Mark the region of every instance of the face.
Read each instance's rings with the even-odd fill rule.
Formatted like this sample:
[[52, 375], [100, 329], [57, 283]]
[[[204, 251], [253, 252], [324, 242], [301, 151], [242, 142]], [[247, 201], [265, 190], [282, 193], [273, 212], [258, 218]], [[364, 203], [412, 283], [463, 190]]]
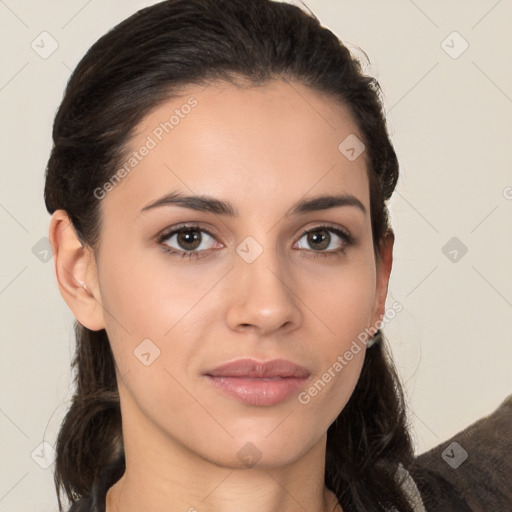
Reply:
[[[207, 87], [192, 87], [146, 116], [132, 140], [124, 174], [100, 190], [102, 223], [96, 265], [98, 292], [104, 323], [116, 361], [124, 422], [172, 446], [224, 466], [241, 467], [249, 456], [261, 466], [286, 465], [325, 440], [326, 431], [347, 402], [358, 380], [365, 355], [364, 345], [341, 369], [336, 365], [364, 329], [373, 325], [381, 313], [390, 269], [379, 266], [374, 257], [365, 153], [350, 159], [338, 147], [349, 136], [363, 138], [346, 108], [301, 84], [277, 80], [260, 87], [244, 88], [216, 81]], [[320, 196], [340, 196], [336, 203], [310, 201]], [[203, 201], [185, 201], [184, 196], [201, 196]], [[215, 370], [234, 361], [234, 369]], [[241, 358], [254, 360], [247, 365], [237, 363]], [[289, 363], [258, 364], [282, 359]]]

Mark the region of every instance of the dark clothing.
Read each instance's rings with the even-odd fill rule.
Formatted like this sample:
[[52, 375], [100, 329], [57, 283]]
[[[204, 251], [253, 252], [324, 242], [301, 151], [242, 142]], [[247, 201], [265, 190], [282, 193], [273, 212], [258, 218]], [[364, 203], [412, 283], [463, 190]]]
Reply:
[[[450, 439], [416, 458], [416, 466], [411, 474], [420, 492], [427, 512], [447, 511], [456, 512], [512, 512], [512, 394], [491, 414], [479, 420]], [[453, 463], [460, 451], [457, 446], [450, 447], [455, 441], [467, 454], [467, 459], [455, 469], [445, 460]]]
[[[479, 420], [455, 436], [416, 458], [415, 464], [410, 473], [420, 493], [426, 512], [512, 512], [512, 394], [492, 414]], [[115, 462], [105, 468], [100, 478], [94, 486], [90, 497], [82, 499], [70, 508], [68, 512], [105, 512], [105, 502], [107, 490], [124, 474], [125, 464], [124, 455]]]

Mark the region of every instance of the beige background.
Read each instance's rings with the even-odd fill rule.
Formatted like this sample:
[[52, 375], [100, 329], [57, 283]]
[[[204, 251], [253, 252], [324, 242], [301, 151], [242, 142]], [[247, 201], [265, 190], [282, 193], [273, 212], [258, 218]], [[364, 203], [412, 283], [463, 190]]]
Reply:
[[[512, 2], [508, 0], [455, 1], [393, 0], [388, 2], [307, 0], [309, 8], [345, 42], [361, 47], [371, 59], [367, 72], [376, 75], [383, 88], [391, 133], [401, 164], [401, 177], [391, 205], [392, 219], [397, 238], [389, 301], [399, 300], [405, 309], [385, 328], [407, 391], [417, 452], [439, 444], [476, 419], [491, 412], [512, 391], [512, 269], [512, 72], [510, 62], [512, 46]], [[51, 463], [51, 448], [69, 399], [70, 373], [69, 365], [74, 346], [71, 315], [58, 292], [51, 260], [45, 262], [40, 240], [47, 235], [49, 218], [42, 199], [43, 174], [51, 146], [52, 121], [71, 70], [95, 40], [122, 19], [153, 1], [131, 0], [0, 1], [0, 32], [4, 49], [0, 81], [0, 103], [2, 108], [0, 214], [3, 246], [0, 270], [1, 350], [0, 440], [1, 448], [0, 511], [57, 511]], [[47, 31], [59, 47], [45, 59], [31, 48], [45, 37], [45, 50], [51, 50], [51, 38], [41, 32]], [[469, 249], [454, 262], [453, 248], [441, 249], [454, 236]], [[41, 442], [47, 443], [44, 457]]]

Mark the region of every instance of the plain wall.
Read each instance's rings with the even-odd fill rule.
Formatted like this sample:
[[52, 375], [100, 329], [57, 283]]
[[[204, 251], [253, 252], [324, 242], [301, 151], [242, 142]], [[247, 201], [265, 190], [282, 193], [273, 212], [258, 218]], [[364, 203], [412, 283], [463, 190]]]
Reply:
[[[418, 453], [437, 445], [477, 419], [492, 412], [512, 390], [512, 267], [512, 69], [510, 65], [512, 2], [486, 1], [345, 1], [309, 0], [307, 6], [346, 43], [362, 48], [371, 60], [366, 72], [377, 77], [383, 89], [389, 128], [401, 165], [401, 176], [390, 206], [396, 238], [389, 301], [399, 301], [405, 308], [384, 328], [407, 393], [411, 424]], [[0, 444], [1, 448], [0, 511], [57, 511], [51, 464], [45, 470], [32, 459], [41, 460], [41, 442], [53, 445], [70, 397], [70, 363], [74, 348], [73, 319], [57, 288], [52, 259], [44, 262], [44, 238], [48, 233], [49, 217], [43, 203], [44, 170], [50, 152], [52, 123], [70, 72], [97, 38], [138, 9], [156, 2], [137, 0], [110, 0], [106, 2], [12, 0], [0, 3], [0, 31], [4, 50], [0, 82], [0, 103], [2, 108], [0, 214], [3, 246], [0, 270], [1, 346]], [[30, 46], [45, 37], [45, 50], [51, 49], [49, 37], [39, 35], [46, 30], [59, 44], [55, 52], [44, 59]]]

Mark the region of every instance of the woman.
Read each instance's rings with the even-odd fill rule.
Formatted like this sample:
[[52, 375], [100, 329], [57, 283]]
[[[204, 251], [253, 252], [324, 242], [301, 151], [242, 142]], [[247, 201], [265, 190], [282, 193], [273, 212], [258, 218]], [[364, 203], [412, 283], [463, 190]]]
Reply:
[[54, 124], [54, 147], [48, 163], [45, 196], [59, 289], [77, 320], [76, 393], [58, 436], [55, 481], [71, 503], [71, 511], [245, 510], [372, 511], [470, 510], [458, 487], [441, 476], [441, 471], [419, 467], [413, 456], [401, 388], [379, 331], [397, 309], [384, 305], [392, 262], [393, 237], [386, 206], [398, 179], [398, 161], [388, 137], [376, 80], [363, 75], [359, 65], [336, 37], [313, 18], [294, 6], [262, 0], [170, 0], [139, 11], [100, 39], [88, 52], [72, 75]]

